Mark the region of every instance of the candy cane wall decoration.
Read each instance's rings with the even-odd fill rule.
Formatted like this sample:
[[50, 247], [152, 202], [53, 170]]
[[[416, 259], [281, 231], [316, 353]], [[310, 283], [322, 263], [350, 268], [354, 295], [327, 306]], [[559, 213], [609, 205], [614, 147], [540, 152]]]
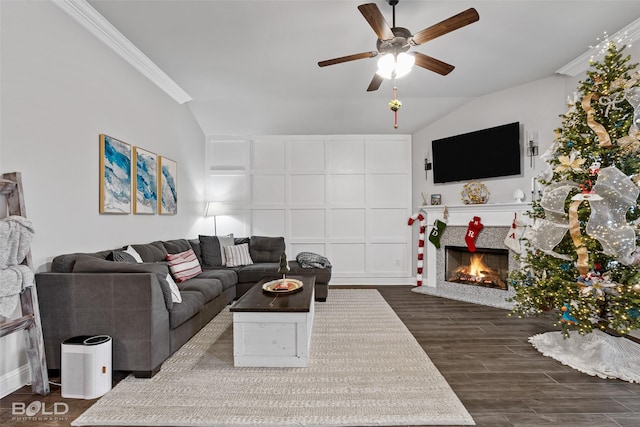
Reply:
[[426, 224], [425, 218], [419, 211], [409, 218], [408, 223], [409, 226], [412, 226], [416, 219], [418, 220], [420, 225], [419, 232], [418, 250], [417, 263], [417, 286], [422, 286], [423, 273], [424, 253], [424, 247]]

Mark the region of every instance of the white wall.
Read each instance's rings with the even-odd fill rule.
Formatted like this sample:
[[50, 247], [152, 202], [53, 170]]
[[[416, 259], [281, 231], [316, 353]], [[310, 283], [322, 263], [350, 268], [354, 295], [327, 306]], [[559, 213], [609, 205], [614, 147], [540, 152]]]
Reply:
[[[460, 194], [465, 182], [434, 184], [432, 171], [427, 171], [425, 180], [424, 162], [425, 154], [431, 159], [431, 140], [438, 139], [513, 122], [521, 122], [521, 153], [525, 153], [525, 134], [530, 131], [538, 131], [539, 139], [539, 153], [542, 154], [554, 139], [554, 130], [561, 125], [559, 116], [566, 108], [565, 77], [553, 76], [475, 99], [414, 135], [413, 140], [413, 200], [416, 207], [422, 205], [421, 191], [429, 199], [429, 195], [435, 193], [442, 194], [442, 204], [457, 205], [462, 204]], [[529, 202], [531, 198], [531, 179], [544, 169], [544, 163], [536, 157], [534, 167], [530, 167], [530, 158], [522, 154], [522, 176], [514, 176], [479, 180], [487, 186], [490, 193], [489, 203], [513, 202], [512, 193], [517, 189], [523, 190]], [[501, 153], [494, 153], [498, 158]]]
[[[54, 256], [69, 252], [108, 249], [131, 243], [146, 243], [154, 240], [197, 236], [204, 226], [204, 136], [187, 106], [178, 104], [53, 4], [47, 1], [1, 1], [1, 95], [0, 172], [22, 172], [27, 217], [33, 222], [36, 233], [32, 246], [34, 269], [43, 271]], [[99, 160], [99, 133], [104, 133], [178, 162], [178, 214], [174, 216], [161, 215], [102, 215], [98, 214]], [[0, 340], [0, 390], [18, 376], [25, 364], [22, 340], [14, 336]]]
[[292, 135], [286, 136], [270, 135], [241, 140], [211, 137], [208, 144], [209, 198], [226, 206], [225, 214], [218, 218], [218, 234], [284, 236], [287, 243], [287, 256], [292, 260], [299, 252], [308, 251], [327, 256], [333, 264], [332, 284], [352, 283], [361, 284], [381, 283], [386, 284], [410, 283], [411, 230], [405, 225], [411, 213], [411, 138], [407, 135]]

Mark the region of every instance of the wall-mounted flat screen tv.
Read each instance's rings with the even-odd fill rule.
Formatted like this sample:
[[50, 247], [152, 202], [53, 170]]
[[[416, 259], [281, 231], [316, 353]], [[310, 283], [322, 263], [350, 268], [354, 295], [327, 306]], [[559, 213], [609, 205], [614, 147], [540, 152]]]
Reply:
[[520, 135], [520, 126], [518, 122], [508, 124], [435, 140], [432, 141], [432, 155], [434, 183], [442, 183], [517, 175], [521, 174]]

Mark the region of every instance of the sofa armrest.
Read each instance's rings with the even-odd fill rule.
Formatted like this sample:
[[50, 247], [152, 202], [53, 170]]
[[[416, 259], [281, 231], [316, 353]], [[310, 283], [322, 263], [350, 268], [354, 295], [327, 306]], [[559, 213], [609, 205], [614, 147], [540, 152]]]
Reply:
[[53, 369], [60, 369], [60, 344], [67, 338], [82, 335], [110, 335], [113, 340], [113, 369], [128, 371], [150, 371], [155, 369], [170, 355], [169, 322], [169, 315], [157, 274], [151, 273], [37, 273], [36, 281], [48, 368]]

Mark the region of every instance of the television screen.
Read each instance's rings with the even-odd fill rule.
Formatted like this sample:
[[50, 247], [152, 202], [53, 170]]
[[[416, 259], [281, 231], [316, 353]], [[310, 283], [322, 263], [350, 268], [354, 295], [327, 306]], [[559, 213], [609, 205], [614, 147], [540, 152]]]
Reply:
[[520, 138], [519, 121], [499, 126], [432, 141], [432, 154], [434, 183], [441, 183], [516, 175], [521, 174]]

